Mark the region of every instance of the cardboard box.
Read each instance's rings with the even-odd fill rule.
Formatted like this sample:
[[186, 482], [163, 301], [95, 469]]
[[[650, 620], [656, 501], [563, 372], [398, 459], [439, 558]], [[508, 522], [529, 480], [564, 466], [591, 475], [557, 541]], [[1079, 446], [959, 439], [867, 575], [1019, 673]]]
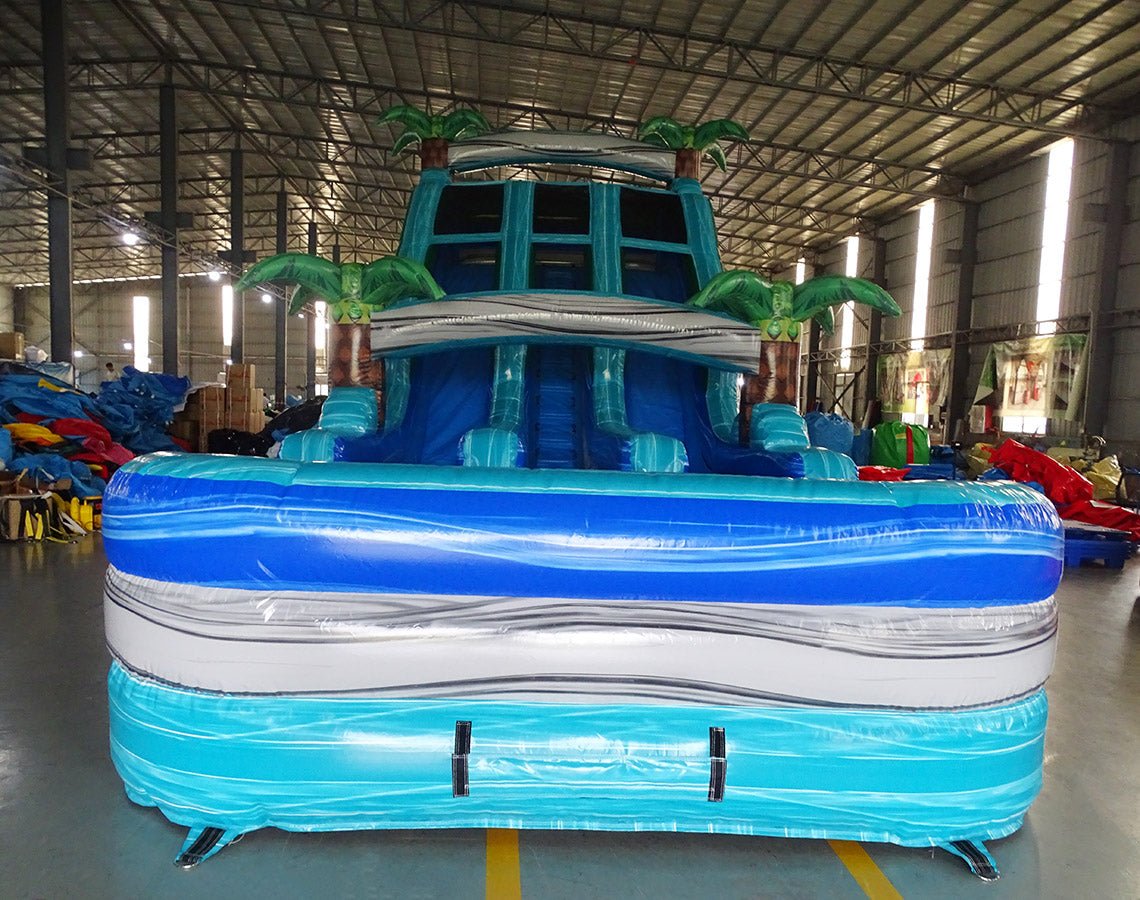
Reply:
[[234, 364], [227, 369], [227, 385], [225, 391], [225, 403], [224, 426], [236, 430], [256, 432], [262, 429], [264, 401], [264, 391], [256, 386], [256, 369], [253, 364], [245, 365]]
[[231, 387], [237, 384], [245, 383], [251, 386], [256, 383], [256, 364], [240, 364], [234, 363], [226, 367], [226, 381], [227, 387]]
[[24, 362], [25, 356], [24, 334], [17, 332], [4, 332], [0, 334], [0, 359], [13, 360]]
[[0, 470], [0, 496], [8, 496], [15, 495], [24, 496], [53, 491], [66, 492], [72, 489], [72, 479], [68, 477], [52, 480], [48, 478], [40, 478], [27, 471]]
[[0, 496], [0, 541], [42, 540], [58, 527], [58, 513], [51, 492], [28, 494], [12, 494]]

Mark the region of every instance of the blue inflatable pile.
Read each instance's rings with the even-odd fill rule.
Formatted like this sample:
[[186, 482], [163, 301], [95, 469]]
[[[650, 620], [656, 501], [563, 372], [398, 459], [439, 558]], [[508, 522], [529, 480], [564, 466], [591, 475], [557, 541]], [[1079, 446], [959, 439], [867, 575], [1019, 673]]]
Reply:
[[153, 451], [180, 449], [164, 430], [176, 406], [183, 402], [190, 385], [189, 379], [139, 372], [128, 366], [120, 380], [105, 382], [96, 396], [80, 391], [66, 383], [18, 364], [0, 363], [0, 426], [4, 426], [4, 438], [0, 443], [0, 463], [9, 470], [26, 472], [41, 482], [71, 479], [73, 495], [86, 499], [103, 495], [108, 477], [122, 464], [136, 455]]

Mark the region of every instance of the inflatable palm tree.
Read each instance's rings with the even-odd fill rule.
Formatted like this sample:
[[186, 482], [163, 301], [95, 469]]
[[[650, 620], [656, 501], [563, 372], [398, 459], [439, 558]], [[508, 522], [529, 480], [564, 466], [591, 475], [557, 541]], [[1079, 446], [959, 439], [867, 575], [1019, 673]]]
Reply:
[[403, 125], [403, 130], [393, 146], [393, 151], [399, 153], [418, 145], [422, 168], [447, 168], [449, 142], [485, 134], [491, 130], [491, 126], [482, 114], [473, 109], [459, 109], [444, 115], [430, 115], [412, 106], [400, 105], [387, 109], [378, 119], [379, 124], [394, 123]]
[[799, 384], [799, 338], [803, 322], [813, 318], [828, 335], [834, 332], [833, 307], [850, 302], [861, 303], [890, 316], [901, 316], [901, 310], [887, 292], [870, 281], [837, 275], [823, 275], [796, 285], [786, 281], [767, 282], [751, 271], [724, 271], [712, 278], [705, 287], [687, 302], [691, 306], [728, 314], [761, 330], [763, 336], [758, 374], [746, 379], [742, 399], [741, 422], [742, 440], [747, 440], [747, 421], [752, 404], [762, 402], [797, 403]]
[[669, 116], [656, 116], [639, 126], [637, 133], [639, 139], [676, 151], [675, 178], [698, 178], [700, 173], [700, 159], [707, 155], [722, 171], [726, 170], [726, 157], [720, 142], [724, 140], [748, 141], [750, 135], [739, 123], [728, 119], [713, 120], [699, 125], [682, 125]]
[[852, 301], [866, 305], [890, 316], [901, 316], [901, 310], [890, 295], [880, 287], [867, 280], [837, 275], [826, 275], [814, 278], [797, 285], [784, 281], [768, 282], [751, 271], [724, 271], [713, 277], [703, 289], [688, 301], [689, 306], [726, 313], [763, 331], [765, 338], [774, 341], [798, 341], [803, 321], [814, 318], [828, 334], [833, 333], [833, 307]]
[[287, 253], [270, 257], [257, 263], [244, 274], [234, 286], [235, 291], [243, 291], [263, 282], [280, 282], [300, 285], [292, 297], [290, 312], [295, 314], [309, 299], [318, 298], [328, 302], [331, 322], [330, 337], [329, 384], [333, 387], [356, 385], [381, 386], [380, 369], [372, 364], [370, 341], [370, 314], [405, 298], [437, 299], [445, 293], [422, 264], [397, 256], [385, 257], [367, 264], [351, 263], [338, 264], [321, 257], [300, 253]]

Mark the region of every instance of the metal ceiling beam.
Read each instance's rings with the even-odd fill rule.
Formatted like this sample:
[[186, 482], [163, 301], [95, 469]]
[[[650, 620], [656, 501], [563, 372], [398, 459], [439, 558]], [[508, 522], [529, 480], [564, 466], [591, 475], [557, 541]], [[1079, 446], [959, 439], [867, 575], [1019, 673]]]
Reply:
[[[857, 215], [838, 208], [808, 207], [748, 200], [719, 201], [715, 196], [711, 200], [715, 213], [723, 219], [761, 227], [784, 228], [815, 234], [843, 237], [858, 231], [873, 231], [874, 225], [863, 220]], [[402, 225], [410, 190], [344, 176], [330, 177], [292, 175], [291, 179], [309, 200], [324, 200], [332, 204], [347, 203], [372, 208], [388, 227], [399, 229]], [[96, 191], [119, 191], [119, 202], [129, 199], [134, 204], [145, 205], [152, 202], [153, 188], [158, 182], [146, 180], [123, 185], [116, 183], [92, 183], [87, 187]], [[180, 182], [182, 200], [219, 200], [217, 189], [224, 183], [224, 176], [185, 177]], [[279, 175], [247, 176], [247, 196], [276, 194], [280, 181]]]
[[[212, 96], [275, 103], [345, 114], [378, 115], [389, 102], [415, 100], [446, 105], [464, 103], [509, 114], [500, 125], [507, 127], [534, 118], [542, 128], [579, 127], [628, 135], [639, 123], [629, 118], [543, 109], [528, 104], [439, 91], [402, 88], [387, 84], [246, 67], [216, 62], [195, 61], [183, 63], [202, 77], [193, 80], [206, 85], [205, 92]], [[941, 167], [880, 160], [869, 155], [767, 140], [739, 146], [733, 153], [739, 170], [817, 178], [821, 180], [855, 179], [854, 186], [873, 187], [920, 196], [947, 197], [947, 189], [936, 185], [939, 179], [949, 179], [952, 186], [961, 180]], [[141, 63], [109, 63], [82, 61], [73, 64], [70, 79], [75, 94], [104, 91], [125, 91], [156, 88], [164, 78], [163, 62], [159, 59]], [[38, 90], [34, 66], [28, 61], [0, 64], [0, 96], [33, 96]], [[244, 125], [233, 131], [291, 137]], [[780, 154], [804, 154], [782, 167]], [[384, 166], [392, 167], [386, 148], [371, 146], [384, 155]], [[198, 90], [192, 82], [184, 81], [177, 84], [181, 89]], [[16, 136], [0, 138], [0, 143], [24, 139]], [[814, 170], [806, 167], [809, 162], [817, 163]], [[137, 138], [150, 133], [136, 131]]]
[[[770, 141], [739, 145], [730, 151], [731, 175], [765, 175], [814, 181], [919, 198], [943, 199], [960, 196], [965, 191], [966, 180], [933, 166], [917, 167], [893, 164], [864, 155], [801, 147]], [[243, 133], [261, 135], [276, 156], [320, 163], [340, 163], [407, 175], [410, 184], [416, 173], [407, 157], [391, 157], [389, 148], [378, 144], [323, 137], [306, 137], [260, 128], [243, 129]], [[73, 143], [81, 142], [99, 162], [146, 158], [156, 155], [157, 132], [142, 131], [130, 133], [98, 133], [73, 136]], [[237, 132], [229, 128], [184, 129], [184, 154], [221, 154], [227, 152]], [[0, 143], [19, 142], [20, 138], [0, 136]]]
[[[103, 229], [111, 229], [116, 235], [128, 227], [145, 236], [146, 245], [158, 248], [166, 242], [162, 233], [140, 216], [133, 216], [111, 202], [102, 202], [101, 198], [94, 197], [73, 186], [69, 196], [74, 209], [83, 211], [95, 225]], [[58, 193], [47, 175], [30, 166], [26, 161], [0, 148], [0, 172], [29, 190], [48, 196]], [[216, 254], [186, 242], [180, 249], [184, 258], [192, 262], [224, 268]], [[82, 257], [76, 252], [72, 265], [91, 260], [90, 256]], [[83, 226], [73, 221], [71, 234], [76, 235]], [[93, 277], [85, 271], [76, 280]], [[15, 272], [20, 280], [25, 280], [23, 272]], [[46, 259], [48, 247], [46, 242], [43, 252]], [[116, 241], [117, 249], [122, 251], [122, 245]]]
[[1085, 102], [1079, 95], [1051, 93], [960, 76], [950, 77], [834, 55], [815, 54], [790, 47], [734, 40], [687, 30], [673, 30], [591, 11], [590, 15], [551, 11], [548, 6], [460, 0], [423, 4], [370, 4], [367, 13], [358, 3], [350, 16], [328, 4], [320, 6], [308, 0], [213, 0], [218, 6], [237, 6], [288, 17], [305, 16], [356, 26], [392, 28], [457, 40], [465, 39], [522, 49], [692, 74], [699, 77], [917, 112], [1061, 135], [1086, 135], [1116, 118], [1114, 109]]
[[[189, 82], [189, 87], [205, 95], [208, 102], [236, 130], [241, 131], [244, 123], [242, 116], [234, 114], [219, 98], [214, 96], [201, 81], [197, 73], [189, 69], [162, 34], [156, 31], [142, 14], [127, 0], [112, 0], [113, 5], [138, 31], [157, 52], [168, 66], [163, 72], [169, 82], [174, 71], [180, 74]], [[252, 147], [275, 164], [268, 152], [256, 138], [246, 138]], [[285, 185], [291, 186], [287, 175], [282, 172]], [[326, 214], [318, 210], [322, 216]]]
[[[927, 164], [971, 147], [983, 158], [996, 151], [1000, 154], [997, 166], [988, 165], [976, 175], [986, 178], [992, 177], [1010, 164], [1016, 164], [1049, 144], [1056, 136], [1040, 134], [1029, 144], [1012, 153], [1000, 149], [1009, 136], [999, 131], [984, 142], [975, 129], [961, 127], [962, 123], [955, 121], [947, 122], [936, 116], [926, 116], [922, 121], [913, 124], [906, 134], [921, 132], [928, 136], [924, 160]], [[1140, 15], [1135, 15], [1120, 29], [1104, 29], [1093, 39], [1084, 41], [1063, 58], [1050, 60], [1049, 69], [1039, 74], [1038, 78], [1046, 78], [1070, 71], [1074, 63], [1081, 61], [1078, 73], [1066, 76], [1056, 93], [1079, 90], [1083, 84], [1098, 82], [1102, 92], [1114, 87], [1099, 81], [1100, 73], [1120, 62], [1124, 57], [1098, 53], [1102, 45], [1122, 33], [1132, 33], [1140, 23]], [[793, 120], [804, 122], [809, 133], [842, 110], [842, 103], [838, 101], [811, 109], [812, 118], [805, 118], [811, 106], [806, 103], [775, 126], [778, 133]], [[1039, 46], [1030, 46], [1018, 55], [1004, 54], [1000, 60], [1000, 67], [990, 78], [999, 80], [1013, 75], [1032, 62], [1039, 53]], [[1126, 0], [1104, 0], [1099, 4], [1085, 8], [1082, 15], [1068, 23], [1069, 34], [1074, 34]], [[1050, 4], [1037, 7], [1023, 29], [1026, 33], [1046, 22], [1067, 6], [1066, 0], [1055, 0]], [[964, 35], [970, 39], [985, 31], [991, 22], [1008, 11], [997, 5], [988, 15], [978, 20]], [[907, 112], [896, 110], [881, 127], [884, 133], [893, 133]], [[960, 41], [942, 47], [934, 63], [947, 62], [961, 45]], [[963, 62], [956, 67], [953, 76], [965, 74], [972, 62]], [[871, 205], [870, 214], [883, 209], [890, 201], [880, 201]], [[888, 155], [900, 138], [878, 149]], [[1123, 106], [1116, 111], [1118, 120], [1127, 117], [1128, 111]], [[932, 127], [939, 130], [927, 134]], [[956, 197], [964, 199], [964, 192]]]

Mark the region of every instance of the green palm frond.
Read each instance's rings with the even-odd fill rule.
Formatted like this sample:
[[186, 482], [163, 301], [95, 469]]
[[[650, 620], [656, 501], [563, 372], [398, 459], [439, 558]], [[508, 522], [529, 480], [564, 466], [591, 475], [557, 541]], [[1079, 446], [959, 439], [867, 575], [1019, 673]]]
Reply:
[[901, 316], [901, 310], [891, 296], [879, 286], [867, 280], [836, 275], [823, 275], [809, 280], [795, 287], [793, 303], [794, 315], [797, 320], [802, 321], [813, 317], [824, 309], [852, 301], [868, 306], [892, 317]]
[[406, 132], [414, 132], [422, 139], [431, 136], [432, 122], [428, 115], [418, 108], [408, 105], [398, 105], [385, 110], [378, 119], [378, 124], [396, 123], [404, 126]]
[[756, 274], [748, 271], [737, 270], [719, 273], [710, 280], [703, 289], [686, 302], [688, 306], [726, 313], [741, 321], [754, 325], [773, 316], [773, 294], [771, 286]]
[[693, 143], [694, 149], [703, 150], [725, 139], [743, 141], [748, 141], [750, 137], [749, 133], [737, 122], [727, 119], [711, 120], [701, 125], [696, 128]]
[[820, 327], [822, 331], [828, 335], [833, 335], [835, 328], [834, 314], [832, 307], [827, 307], [811, 317]]
[[671, 117], [665, 116], [656, 116], [643, 123], [638, 127], [637, 136], [640, 140], [674, 150], [682, 148], [683, 144], [683, 130], [681, 125]]
[[398, 300], [408, 298], [438, 299], [446, 293], [421, 263], [403, 257], [389, 256], [380, 259], [366, 265], [363, 270], [362, 285], [362, 299], [365, 304], [377, 308], [383, 308]]
[[273, 256], [260, 261], [244, 273], [234, 286], [235, 292], [247, 290], [263, 282], [283, 282], [301, 285], [313, 294], [327, 298], [333, 298], [339, 295], [341, 287], [340, 266], [320, 257], [302, 253], [287, 253]]
[[294, 291], [290, 299], [290, 303], [288, 311], [290, 315], [298, 314], [309, 302], [319, 299], [323, 299], [304, 286], [298, 286]]
[[404, 131], [397, 139], [394, 144], [392, 150], [393, 154], [400, 154], [409, 148], [420, 144], [423, 138], [416, 132], [410, 129]]
[[491, 129], [489, 122], [482, 114], [473, 109], [458, 109], [447, 115], [444, 119], [441, 137], [449, 141], [454, 141], [462, 138], [475, 137], [488, 133]]
[[727, 161], [725, 153], [723, 149], [719, 144], [713, 143], [703, 149], [703, 153], [713, 160], [714, 164], [722, 171], [727, 171]]

